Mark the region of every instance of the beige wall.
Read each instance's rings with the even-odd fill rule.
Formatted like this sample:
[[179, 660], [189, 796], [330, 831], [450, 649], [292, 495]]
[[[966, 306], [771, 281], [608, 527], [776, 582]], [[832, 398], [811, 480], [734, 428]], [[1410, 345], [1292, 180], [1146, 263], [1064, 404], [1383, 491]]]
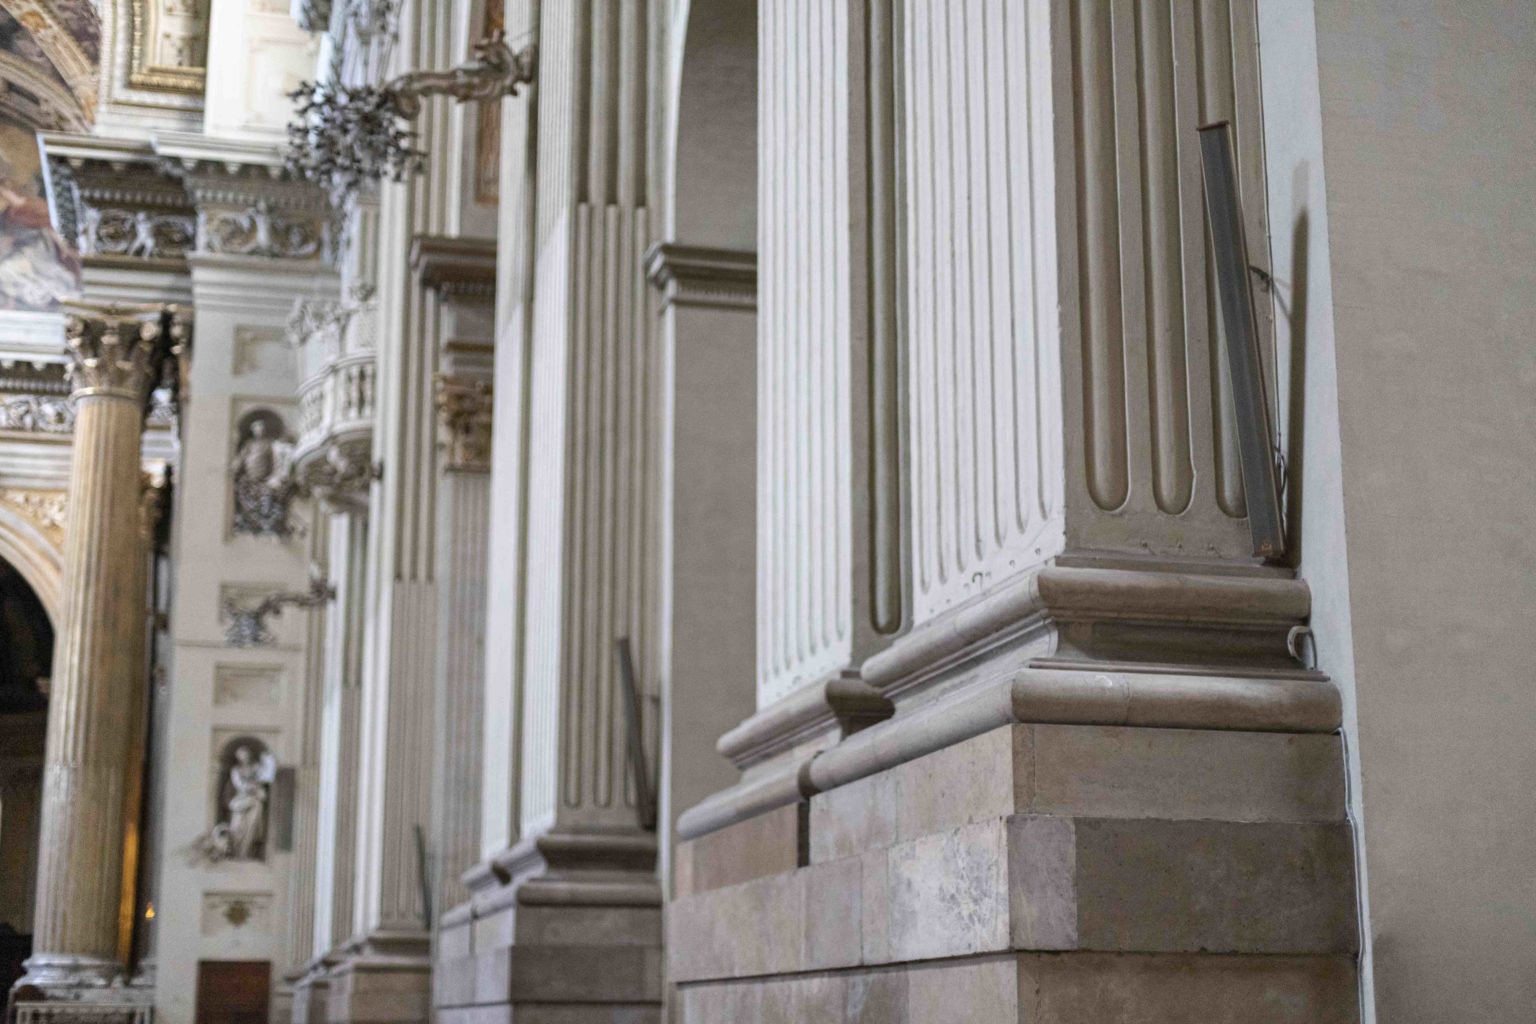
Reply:
[[[1522, 0], [1315, 0], [1316, 78], [1307, 97], [1310, 16], [1295, 0], [1265, 0], [1262, 20], [1274, 249], [1282, 301], [1301, 309], [1285, 340], [1306, 357], [1299, 418], [1315, 435], [1303, 435], [1301, 480], [1307, 489], [1302, 568], [1318, 595], [1319, 659], [1347, 690], [1362, 818], [1376, 1019], [1397, 1024], [1528, 1020], [1536, 999], [1536, 740], [1536, 540], [1531, 529], [1536, 488], [1536, 157], [1536, 6]], [[1325, 426], [1338, 416], [1338, 450]]]

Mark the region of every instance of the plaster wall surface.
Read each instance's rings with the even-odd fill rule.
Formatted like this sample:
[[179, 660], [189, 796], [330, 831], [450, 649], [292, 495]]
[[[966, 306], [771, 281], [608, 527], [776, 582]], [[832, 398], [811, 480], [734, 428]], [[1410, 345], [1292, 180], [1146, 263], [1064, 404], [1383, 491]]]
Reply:
[[[306, 576], [306, 541], [233, 534], [229, 475], [238, 417], [257, 406], [272, 409], [295, 425], [295, 371], [282, 328], [296, 295], [324, 288], [311, 266], [280, 268], [270, 263], [241, 263], [208, 256], [191, 269], [196, 329], [182, 456], [178, 468], [173, 554], [176, 577], [171, 659], [164, 729], [166, 771], [157, 896], [155, 1017], [166, 1024], [186, 1024], [195, 1018], [199, 960], [271, 960], [275, 977], [289, 965], [285, 934], [292, 853], [278, 846], [274, 818], [269, 817], [265, 859], [212, 862], [190, 855], [191, 842], [214, 825], [221, 783], [217, 758], [221, 745], [238, 736], [253, 736], [265, 743], [282, 766], [296, 763], [302, 743], [304, 613], [291, 610], [273, 620], [274, 645], [238, 649], [225, 645], [219, 608], [225, 596], [302, 589]], [[294, 507], [295, 516], [307, 522], [311, 512]], [[242, 345], [248, 358], [235, 359]]]
[[[1303, 570], [1318, 595], [1319, 660], [1334, 676], [1352, 659], [1369, 923], [1375, 1019], [1398, 1023], [1521, 1021], [1536, 1001], [1536, 890], [1531, 881], [1531, 850], [1536, 847], [1535, 689], [1536, 540], [1530, 529], [1536, 484], [1536, 350], [1529, 331], [1536, 305], [1536, 7], [1524, 2], [1316, 0], [1316, 44], [1327, 213], [1324, 227], [1331, 264], [1332, 338], [1336, 353], [1340, 450], [1307, 454], [1335, 465], [1309, 467], [1305, 480], [1330, 479], [1342, 497], [1342, 520], [1303, 541]], [[1348, 545], [1348, 604], [1337, 588], [1338, 530]], [[1283, 196], [1292, 170], [1271, 186]]]

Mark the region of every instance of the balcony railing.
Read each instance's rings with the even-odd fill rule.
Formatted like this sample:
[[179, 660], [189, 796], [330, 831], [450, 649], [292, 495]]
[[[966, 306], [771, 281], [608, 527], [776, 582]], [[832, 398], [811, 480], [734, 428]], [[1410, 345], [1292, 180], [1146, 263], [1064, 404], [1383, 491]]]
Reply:
[[311, 489], [343, 490], [366, 479], [369, 474], [376, 399], [375, 395], [377, 307], [370, 297], [346, 302], [305, 300], [296, 308], [289, 326], [291, 339], [299, 347], [304, 376], [299, 389], [299, 430], [294, 456], [299, 481]]

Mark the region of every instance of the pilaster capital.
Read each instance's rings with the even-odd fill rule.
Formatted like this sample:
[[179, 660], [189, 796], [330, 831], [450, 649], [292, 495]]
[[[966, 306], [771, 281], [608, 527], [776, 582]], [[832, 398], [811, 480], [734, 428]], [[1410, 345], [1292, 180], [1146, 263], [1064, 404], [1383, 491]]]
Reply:
[[159, 380], [164, 357], [183, 347], [190, 334], [190, 313], [177, 307], [156, 304], [102, 305], [75, 302], [65, 305], [65, 340], [70, 359], [68, 374], [74, 399], [94, 396], [115, 397], [143, 403]]
[[757, 298], [757, 257], [755, 252], [694, 246], [671, 242], [660, 242], [651, 246], [644, 255], [644, 269], [647, 279], [662, 295], [664, 308], [671, 305], [749, 310], [755, 310]]
[[411, 266], [422, 286], [435, 291], [446, 301], [472, 304], [493, 302], [495, 297], [496, 245], [495, 239], [419, 234], [412, 238], [410, 253]]
[[493, 416], [493, 388], [487, 381], [439, 375], [435, 379], [435, 402], [438, 414], [439, 448], [443, 453], [446, 469], [484, 472], [490, 469]]

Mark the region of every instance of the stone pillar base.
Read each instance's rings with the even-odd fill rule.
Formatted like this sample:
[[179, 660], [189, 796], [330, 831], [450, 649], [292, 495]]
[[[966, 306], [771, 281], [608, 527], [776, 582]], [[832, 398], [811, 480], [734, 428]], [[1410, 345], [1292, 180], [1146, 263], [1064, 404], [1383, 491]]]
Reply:
[[1341, 740], [1332, 734], [1024, 722], [995, 729], [679, 845], [676, 900], [669, 906], [669, 969], [679, 1024], [792, 1020], [819, 1022], [1053, 1022], [1200, 1020], [1209, 1024], [1340, 1024], [1357, 1020], [1356, 925], [1352, 842], [1345, 811]]
[[1202, 1024], [1354, 1024], [1357, 1020], [1355, 967], [1352, 957], [1269, 957], [1151, 956], [1078, 953], [1070, 954], [1014, 954], [907, 965], [897, 969], [839, 971], [805, 976], [706, 983], [680, 987], [676, 1002], [679, 1022], [814, 1022], [818, 1024], [1001, 1024], [1005, 1022], [1065, 1024], [1157, 1024], [1198, 1021]]
[[392, 936], [386, 941], [368, 940], [357, 944], [327, 971], [324, 1001], [325, 1020], [330, 1024], [425, 1024], [431, 1017], [431, 968], [426, 935]]
[[608, 835], [546, 835], [513, 849], [482, 872], [470, 872], [479, 890], [472, 900], [443, 915], [434, 967], [433, 1000], [438, 1024], [492, 1024], [496, 1022], [579, 1024], [660, 1024], [662, 989], [661, 893], [654, 874], [655, 838], [647, 833]]
[[329, 991], [329, 976], [322, 970], [310, 972], [293, 982], [291, 1013], [292, 1024], [327, 1024], [327, 999]]
[[15, 984], [15, 989], [39, 993], [48, 1000], [70, 1000], [91, 999], [102, 993], [117, 991], [117, 984], [123, 980], [124, 967], [113, 958], [41, 952], [33, 954], [24, 963], [26, 974]]
[[148, 1024], [153, 1008], [153, 988], [129, 983], [120, 964], [112, 959], [73, 955], [38, 954], [25, 961], [28, 972], [10, 989], [8, 1001], [12, 1011], [5, 1019], [32, 1024], [73, 1024]]

